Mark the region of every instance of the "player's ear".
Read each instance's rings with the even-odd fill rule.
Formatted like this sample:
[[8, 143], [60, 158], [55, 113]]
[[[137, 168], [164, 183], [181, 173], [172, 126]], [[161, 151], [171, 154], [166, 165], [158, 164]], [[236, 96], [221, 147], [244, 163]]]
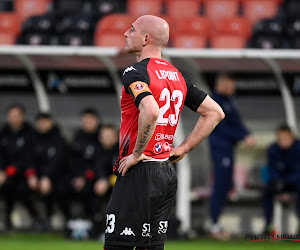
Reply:
[[146, 34], [144, 39], [143, 46], [147, 45], [149, 43], [150, 39], [150, 38], [149, 34]]

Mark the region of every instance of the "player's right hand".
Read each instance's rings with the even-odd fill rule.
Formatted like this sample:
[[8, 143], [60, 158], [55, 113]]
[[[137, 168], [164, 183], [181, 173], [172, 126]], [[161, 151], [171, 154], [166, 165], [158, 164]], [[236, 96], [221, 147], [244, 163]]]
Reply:
[[137, 157], [133, 154], [131, 154], [125, 157], [120, 160], [119, 173], [121, 173], [123, 177], [129, 169], [134, 166], [139, 162], [145, 160], [149, 160], [152, 158], [143, 154], [138, 157]]

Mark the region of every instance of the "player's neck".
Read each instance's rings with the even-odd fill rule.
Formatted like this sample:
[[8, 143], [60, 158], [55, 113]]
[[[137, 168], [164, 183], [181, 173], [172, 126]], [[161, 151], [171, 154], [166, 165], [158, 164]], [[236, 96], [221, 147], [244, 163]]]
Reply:
[[139, 62], [145, 59], [146, 58], [161, 58], [161, 49], [159, 48], [157, 49], [145, 50], [140, 53], [140, 55], [137, 55], [137, 62]]

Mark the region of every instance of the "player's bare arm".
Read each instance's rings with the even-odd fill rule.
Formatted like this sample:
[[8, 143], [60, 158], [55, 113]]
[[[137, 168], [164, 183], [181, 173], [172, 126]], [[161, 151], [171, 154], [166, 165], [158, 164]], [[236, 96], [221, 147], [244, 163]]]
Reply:
[[185, 141], [181, 143], [178, 147], [174, 148], [170, 153], [171, 161], [176, 162], [180, 160], [189, 152], [193, 149], [205, 139], [209, 136], [209, 135], [214, 129], [218, 124], [220, 122], [224, 119], [225, 115], [222, 109], [210, 96], [206, 96], [206, 97], [197, 110], [197, 111], [201, 116], [193, 130], [185, 140]]
[[140, 103], [138, 108], [140, 112], [138, 122], [138, 133], [136, 142], [135, 147], [132, 154], [128, 156], [121, 159], [120, 163], [119, 172], [124, 176], [127, 171], [133, 166], [137, 164], [139, 161], [144, 160], [151, 159], [143, 154], [143, 153], [147, 146], [154, 132], [156, 126], [159, 113], [159, 108], [157, 103], [152, 95], [150, 95], [143, 98]]

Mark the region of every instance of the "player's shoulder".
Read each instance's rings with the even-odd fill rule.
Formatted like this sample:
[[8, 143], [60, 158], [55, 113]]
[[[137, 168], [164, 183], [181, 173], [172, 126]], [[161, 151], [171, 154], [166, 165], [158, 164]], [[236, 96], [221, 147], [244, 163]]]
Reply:
[[145, 59], [139, 62], [133, 64], [129, 66], [123, 71], [122, 76], [129, 75], [131, 75], [141, 73], [145, 73], [147, 70], [147, 66], [149, 62], [149, 58], [148, 58], [146, 59]]
[[122, 81], [125, 88], [125, 91], [128, 92], [128, 87], [134, 82], [139, 81], [147, 83], [149, 85], [150, 83], [150, 79], [147, 70], [147, 66], [149, 62], [149, 60], [145, 59], [141, 61], [136, 63], [129, 66], [123, 71], [122, 76]]

